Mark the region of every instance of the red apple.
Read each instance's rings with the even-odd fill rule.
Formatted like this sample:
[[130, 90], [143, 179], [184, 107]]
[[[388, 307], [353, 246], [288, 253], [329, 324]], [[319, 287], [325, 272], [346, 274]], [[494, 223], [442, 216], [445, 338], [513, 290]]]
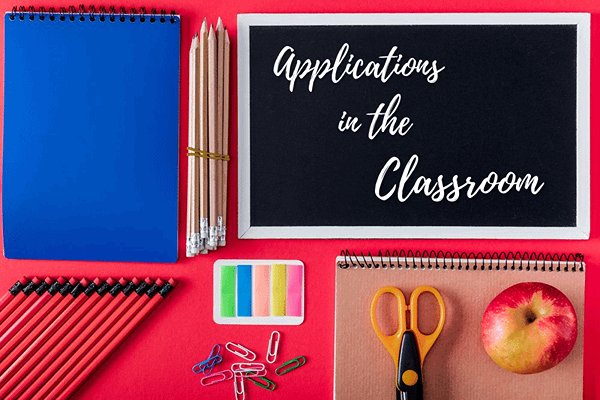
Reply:
[[571, 302], [561, 291], [550, 285], [538, 282], [518, 283], [506, 289], [496, 296], [487, 307], [481, 322], [481, 336], [484, 347], [489, 356], [500, 366], [512, 372], [523, 374], [537, 373], [551, 368], [558, 364], [571, 352], [577, 338], [577, 318]]

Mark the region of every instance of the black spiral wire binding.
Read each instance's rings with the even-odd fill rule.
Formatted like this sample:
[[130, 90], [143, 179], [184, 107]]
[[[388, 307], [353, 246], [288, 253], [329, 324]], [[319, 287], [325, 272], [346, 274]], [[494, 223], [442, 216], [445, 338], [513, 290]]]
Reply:
[[148, 18], [152, 24], [158, 21], [163, 24], [168, 21], [173, 24], [177, 22], [175, 11], [172, 9], [167, 17], [167, 11], [163, 9], [158, 13], [154, 7], [151, 11], [149, 19], [145, 7], [140, 7], [139, 14], [133, 6], [127, 14], [125, 7], [119, 7], [118, 14], [115, 6], [110, 6], [107, 11], [105, 6], [99, 6], [97, 10], [92, 4], [87, 10], [84, 4], [80, 4], [77, 8], [74, 6], [64, 7], [60, 7], [57, 13], [54, 7], [50, 7], [47, 13], [45, 7], [39, 7], [37, 11], [33, 6], [26, 7], [24, 6], [14, 6], [8, 16], [11, 21], [18, 20], [24, 22], [26, 18], [33, 22], [37, 17], [40, 21], [44, 21], [47, 16], [50, 21], [55, 21], [57, 16], [60, 21], [74, 21], [77, 19], [82, 22], [85, 21], [87, 16], [91, 22], [96, 21], [96, 16], [101, 22], [105, 22], [107, 14], [110, 22], [116, 22], [118, 17], [119, 22], [135, 22], [137, 21], [144, 23]]
[[375, 256], [370, 252], [361, 252], [357, 254], [346, 249], [341, 252], [340, 256], [344, 259], [336, 264], [342, 269], [354, 268], [379, 269], [391, 269], [406, 270], [417, 269], [469, 270], [475, 271], [494, 270], [515, 271], [584, 272], [584, 255], [579, 253], [572, 254], [560, 253], [551, 253], [489, 252], [481, 253], [468, 252], [433, 251], [391, 250], [379, 251]]
[[[118, 13], [114, 6], [109, 6], [108, 11], [104, 5], [97, 8], [91, 4], [87, 10], [84, 4], [80, 4], [77, 8], [72, 5], [67, 8], [61, 6], [57, 14], [55, 8], [51, 7], [47, 10], [43, 7], [39, 7], [37, 11], [33, 6], [14, 6], [9, 14], [9, 19], [12, 21], [16, 20], [23, 21], [27, 18], [33, 22], [37, 17], [40, 21], [44, 21], [47, 16], [50, 21], [55, 21], [57, 16], [60, 21], [76, 21], [76, 19], [82, 22], [86, 20], [86, 16], [89, 17], [89, 21], [94, 22], [98, 18], [100, 22], [105, 22], [107, 14], [110, 22], [116, 22], [118, 17], [118, 22], [124, 22], [128, 21], [133, 23], [137, 20], [142, 23], [146, 22], [148, 15], [146, 8], [140, 6], [139, 14], [135, 8], [131, 8], [128, 14], [125, 7], [119, 7]], [[151, 23], [159, 22], [165, 24], [168, 20], [172, 25], [178, 21], [174, 10], [172, 10], [167, 17], [167, 10], [161, 9], [159, 14], [154, 7], [151, 11], [149, 19]]]

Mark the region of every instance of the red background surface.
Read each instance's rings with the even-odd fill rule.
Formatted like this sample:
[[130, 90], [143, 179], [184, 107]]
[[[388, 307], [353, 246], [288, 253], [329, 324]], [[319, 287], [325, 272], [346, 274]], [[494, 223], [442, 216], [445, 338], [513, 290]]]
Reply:
[[[95, 5], [175, 9], [182, 17], [181, 38], [181, 78], [180, 105], [181, 137], [179, 262], [175, 264], [154, 264], [10, 260], [0, 257], [0, 291], [7, 289], [21, 276], [52, 276], [175, 277], [180, 284], [172, 293], [85, 384], [74, 397], [82, 399], [124, 399], [142, 396], [149, 399], [235, 398], [232, 381], [208, 387], [200, 386], [200, 376], [191, 373], [191, 366], [207, 357], [214, 343], [241, 343], [257, 352], [260, 360], [264, 359], [269, 336], [274, 327], [216, 325], [212, 319], [212, 264], [219, 258], [301, 259], [306, 265], [306, 320], [301, 326], [275, 327], [283, 334], [278, 362], [304, 355], [309, 360], [304, 367], [276, 380], [279, 385], [275, 392], [267, 392], [253, 385], [247, 389], [247, 398], [312, 399], [331, 399], [333, 388], [334, 325], [334, 258], [344, 249], [371, 251], [387, 248], [479, 252], [493, 251], [582, 252], [587, 262], [584, 355], [584, 398], [594, 399], [600, 396], [600, 342], [596, 339], [600, 334], [600, 291], [594, 289], [600, 281], [600, 220], [597, 204], [600, 193], [597, 184], [600, 166], [598, 147], [600, 137], [598, 117], [600, 88], [598, 77], [600, 3], [595, 0], [510, 0], [400, 1], [372, 0], [368, 1], [300, 0], [296, 1], [262, 0], [215, 1], [211, 2], [160, 0], [145, 5], [125, 0], [119, 4], [99, 3]], [[319, 12], [341, 13], [418, 12], [592, 12], [591, 47], [591, 182], [591, 239], [587, 241], [452, 240], [237, 240], [237, 69], [237, 38], [236, 17], [237, 13], [314, 13]], [[222, 18], [232, 37], [231, 119], [230, 182], [228, 245], [216, 252], [190, 259], [185, 258], [186, 143], [187, 139], [188, 51], [193, 32], [199, 29], [203, 16], [215, 24], [218, 16]], [[54, 7], [68, 6], [74, 3], [31, 2], [17, 3], [0, 0], [1, 9], [8, 12], [14, 5]], [[367, 310], [357, 311], [356, 318], [367, 318]], [[233, 361], [229, 356], [222, 365], [227, 366]]]

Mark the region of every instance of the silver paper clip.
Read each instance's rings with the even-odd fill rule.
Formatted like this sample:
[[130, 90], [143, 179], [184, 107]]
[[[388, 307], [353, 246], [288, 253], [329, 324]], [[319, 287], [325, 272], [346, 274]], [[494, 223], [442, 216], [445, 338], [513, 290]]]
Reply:
[[[242, 375], [235, 374], [234, 378], [234, 382], [235, 396], [236, 400], [245, 400], [245, 398], [244, 379]], [[240, 382], [240, 387], [241, 389], [238, 388], [238, 377]], [[238, 397], [241, 393], [242, 397], [240, 398]]]
[[264, 364], [260, 363], [235, 363], [231, 365], [231, 371], [234, 373], [239, 372], [243, 372], [254, 371], [258, 372], [266, 370], [266, 368]]
[[[256, 354], [241, 345], [228, 342], [225, 347], [229, 351], [233, 354], [234, 354], [248, 361], [254, 361], [256, 358]], [[238, 349], [240, 350], [242, 351], [238, 351]], [[231, 346], [232, 348], [228, 347]]]
[[[278, 331], [273, 331], [270, 338], [266, 357], [266, 361], [271, 364], [275, 362], [277, 356], [279, 343], [281, 335]], [[274, 350], [273, 347], [273, 339], [275, 335], [275, 333], [277, 338], [274, 345]]]

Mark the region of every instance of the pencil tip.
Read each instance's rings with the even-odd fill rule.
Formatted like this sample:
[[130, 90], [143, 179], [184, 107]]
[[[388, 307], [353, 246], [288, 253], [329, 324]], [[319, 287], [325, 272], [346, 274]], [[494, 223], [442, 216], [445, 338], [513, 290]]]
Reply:
[[218, 21], [216, 27], [217, 25], [217, 29], [222, 28], [223, 28], [223, 24], [221, 19], [222, 18], [218, 17]]
[[207, 32], [206, 31], [206, 24], [207, 26], [206, 18], [205, 18], [202, 23], [201, 28], [201, 33]]

